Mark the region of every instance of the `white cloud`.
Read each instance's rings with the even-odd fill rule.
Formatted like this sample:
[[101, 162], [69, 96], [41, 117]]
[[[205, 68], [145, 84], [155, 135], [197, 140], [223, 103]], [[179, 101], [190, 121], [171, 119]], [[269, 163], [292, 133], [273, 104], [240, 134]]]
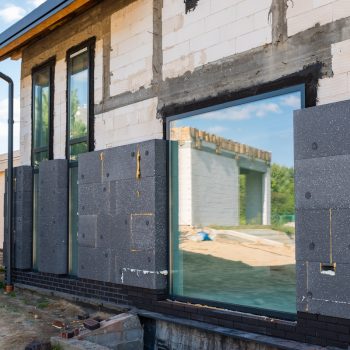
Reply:
[[299, 97], [294, 94], [290, 94], [290, 95], [285, 96], [281, 98], [281, 101], [283, 105], [294, 108], [295, 109], [300, 109], [300, 97]]
[[224, 132], [228, 129], [222, 126], [217, 125], [215, 126], [209, 127], [206, 131], [213, 134], [219, 134]]
[[[7, 152], [7, 147], [8, 125], [8, 104], [7, 99], [2, 99], [4, 100], [0, 100], [0, 154]], [[20, 113], [20, 101], [19, 97], [14, 99], [14, 118], [15, 122], [14, 127], [14, 149], [19, 149], [20, 127], [19, 119]]]
[[282, 112], [278, 104], [269, 102], [270, 103], [261, 102], [263, 103], [258, 103], [248, 104], [241, 106], [230, 108], [225, 109], [213, 112], [206, 113], [203, 117], [203, 119], [212, 120], [222, 120], [233, 121], [248, 120], [254, 118], [262, 118], [269, 114], [273, 113], [276, 114]]
[[17, 21], [21, 19], [26, 14], [26, 10], [24, 8], [14, 5], [8, 5], [0, 9], [0, 17], [4, 22], [9, 23]]
[[27, 0], [28, 3], [34, 7], [38, 7], [39, 6], [47, 0]]

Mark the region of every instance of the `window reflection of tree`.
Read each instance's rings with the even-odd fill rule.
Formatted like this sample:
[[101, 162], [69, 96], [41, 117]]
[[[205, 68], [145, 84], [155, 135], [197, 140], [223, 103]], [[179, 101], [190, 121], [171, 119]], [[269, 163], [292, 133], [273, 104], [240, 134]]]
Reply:
[[44, 86], [45, 87], [38, 86], [37, 94], [35, 102], [36, 107], [35, 120], [36, 123], [35, 128], [36, 132], [35, 145], [37, 147], [47, 146], [49, 137], [49, 94], [48, 87]]
[[294, 216], [294, 169], [277, 164], [272, 164], [271, 171], [271, 207], [272, 221], [274, 225], [283, 224], [283, 217]]
[[71, 99], [70, 97], [71, 105], [71, 116], [70, 135], [71, 139], [73, 139], [81, 137], [86, 135], [87, 133], [87, 128], [86, 121], [82, 121], [79, 117], [79, 110], [80, 104], [78, 96], [78, 90], [76, 87], [75, 89], [71, 91]]

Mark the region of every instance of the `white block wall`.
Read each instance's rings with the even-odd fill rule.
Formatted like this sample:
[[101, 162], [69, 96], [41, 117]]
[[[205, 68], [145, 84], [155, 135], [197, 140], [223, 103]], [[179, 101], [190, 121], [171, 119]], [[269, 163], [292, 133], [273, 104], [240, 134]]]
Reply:
[[192, 225], [192, 166], [191, 168], [192, 156], [191, 158], [192, 153], [191, 142], [189, 141], [179, 145], [178, 150], [178, 182], [179, 190], [178, 194], [179, 206], [179, 226], [188, 226]]
[[94, 84], [94, 102], [95, 104], [99, 104], [102, 102], [103, 98], [103, 40], [100, 40], [96, 41], [95, 51]]
[[271, 42], [272, 29], [268, 19], [268, 14], [271, 4], [271, 0], [200, 0], [195, 10], [185, 14], [185, 6], [182, 0], [164, 0], [163, 13], [163, 46], [164, 54], [163, 59], [164, 63], [163, 74], [163, 79], [179, 76], [187, 71], [191, 71], [200, 66]]
[[190, 141], [183, 144], [179, 144], [179, 225], [190, 226], [225, 225], [239, 225], [239, 170], [236, 160], [225, 157], [219, 155], [192, 148]]
[[[163, 79], [176, 77], [203, 65], [271, 42], [271, 24], [267, 19], [272, 0], [200, 0], [195, 10], [185, 14], [185, 3], [181, 0], [164, 0], [163, 10]], [[111, 14], [110, 92], [112, 96], [150, 86], [153, 78], [152, 67], [153, 41], [153, 0], [139, 0]], [[156, 118], [157, 98], [145, 101], [104, 113], [96, 116], [95, 128], [96, 146], [99, 149], [147, 139], [162, 137], [162, 122]], [[291, 35], [319, 23], [324, 24], [350, 15], [350, 0], [293, 0], [288, 2], [288, 33]], [[332, 58], [334, 77], [321, 79], [318, 94], [320, 104], [342, 100], [350, 98], [349, 74], [350, 70], [350, 42], [348, 40], [332, 45]], [[55, 69], [54, 130], [54, 158], [65, 158], [66, 126], [66, 63], [64, 58], [58, 60]], [[21, 159], [23, 164], [29, 165], [31, 161], [31, 76], [25, 76], [21, 83]], [[95, 52], [94, 103], [101, 104], [103, 97], [103, 39], [97, 39]], [[74, 44], [80, 43], [79, 34], [73, 39], [68, 37], [50, 49], [39, 54], [43, 61], [55, 54], [59, 56]]]
[[135, 91], [142, 87], [150, 87], [153, 76], [152, 64], [153, 48], [153, 0], [139, 0], [112, 14], [111, 19], [111, 50], [110, 61], [111, 81], [110, 92], [111, 96], [117, 95], [127, 91]]
[[263, 225], [270, 225], [271, 223], [271, 170], [269, 167], [266, 172], [263, 176], [263, 186], [262, 190], [263, 192], [262, 196], [263, 200], [263, 214], [262, 221]]
[[194, 225], [239, 225], [239, 170], [236, 160], [192, 148], [192, 217]]
[[95, 148], [98, 150], [153, 139], [161, 139], [163, 136], [163, 128], [162, 119], [157, 119], [157, 108], [158, 98], [153, 98], [129, 105], [101, 114], [95, 116]]
[[288, 1], [287, 20], [288, 30], [288, 36], [291, 36], [314, 26], [318, 24], [322, 25], [343, 18], [350, 16], [350, 0], [294, 0], [292, 1]]
[[24, 165], [31, 165], [31, 142], [32, 138], [31, 121], [31, 114], [32, 94], [31, 96], [32, 88], [32, 81], [31, 76], [27, 76], [21, 80], [21, 84], [20, 113], [20, 142], [21, 164]]
[[332, 63], [333, 77], [324, 78], [319, 81], [318, 96], [318, 105], [329, 103], [350, 99], [350, 40], [346, 40], [332, 45]]

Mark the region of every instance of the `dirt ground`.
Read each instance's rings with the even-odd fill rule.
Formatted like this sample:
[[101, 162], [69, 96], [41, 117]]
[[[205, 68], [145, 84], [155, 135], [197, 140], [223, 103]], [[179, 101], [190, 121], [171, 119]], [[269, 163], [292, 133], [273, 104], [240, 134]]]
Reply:
[[[108, 318], [110, 314], [100, 311], [88, 306], [75, 304], [62, 299], [44, 296], [33, 292], [17, 288], [13, 293], [6, 295], [1, 287], [0, 292], [0, 350], [21, 350], [33, 340], [48, 341], [51, 336], [60, 335], [60, 329], [53, 326], [53, 321], [60, 321], [71, 327], [80, 328], [83, 321], [79, 321], [77, 316], [88, 313], [91, 317], [95, 317], [99, 316], [104, 319]], [[3, 282], [4, 274], [0, 271], [0, 284], [2, 288]]]
[[184, 251], [192, 253], [202, 254], [232, 261], [239, 261], [252, 267], [275, 266], [291, 265], [295, 264], [295, 244], [294, 240], [284, 233], [265, 230], [255, 230], [254, 234], [241, 231], [227, 230], [210, 230], [215, 236], [214, 240], [210, 241], [200, 241], [191, 239], [184, 236], [180, 240], [180, 248]]

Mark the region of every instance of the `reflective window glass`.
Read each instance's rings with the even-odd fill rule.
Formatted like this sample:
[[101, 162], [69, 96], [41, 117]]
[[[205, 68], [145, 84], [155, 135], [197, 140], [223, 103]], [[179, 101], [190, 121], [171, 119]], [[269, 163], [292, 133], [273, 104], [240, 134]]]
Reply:
[[70, 93], [69, 114], [69, 136], [71, 140], [87, 136], [88, 116], [89, 86], [88, 88], [89, 78], [89, 68], [88, 52], [87, 50], [77, 55], [70, 58], [70, 88], [69, 95]]
[[295, 313], [295, 236], [293, 126], [293, 110], [303, 107], [303, 87], [282, 92], [255, 98], [249, 102], [243, 101], [171, 118], [168, 130], [170, 145], [171, 262], [172, 266], [171, 283], [172, 295], [177, 296], [243, 306], [253, 308]]
[[91, 111], [88, 104], [93, 100], [93, 88], [89, 89], [92, 82], [92, 71], [89, 66], [94, 64], [90, 60], [92, 51], [92, 47], [89, 43], [87, 46], [70, 54], [68, 58], [68, 115], [67, 122], [68, 126], [67, 135], [67, 157], [69, 161], [69, 270], [69, 274], [73, 276], [77, 276], [78, 236], [78, 156], [83, 153], [88, 152], [90, 143], [89, 136], [91, 136], [89, 128], [89, 123], [91, 116]]

